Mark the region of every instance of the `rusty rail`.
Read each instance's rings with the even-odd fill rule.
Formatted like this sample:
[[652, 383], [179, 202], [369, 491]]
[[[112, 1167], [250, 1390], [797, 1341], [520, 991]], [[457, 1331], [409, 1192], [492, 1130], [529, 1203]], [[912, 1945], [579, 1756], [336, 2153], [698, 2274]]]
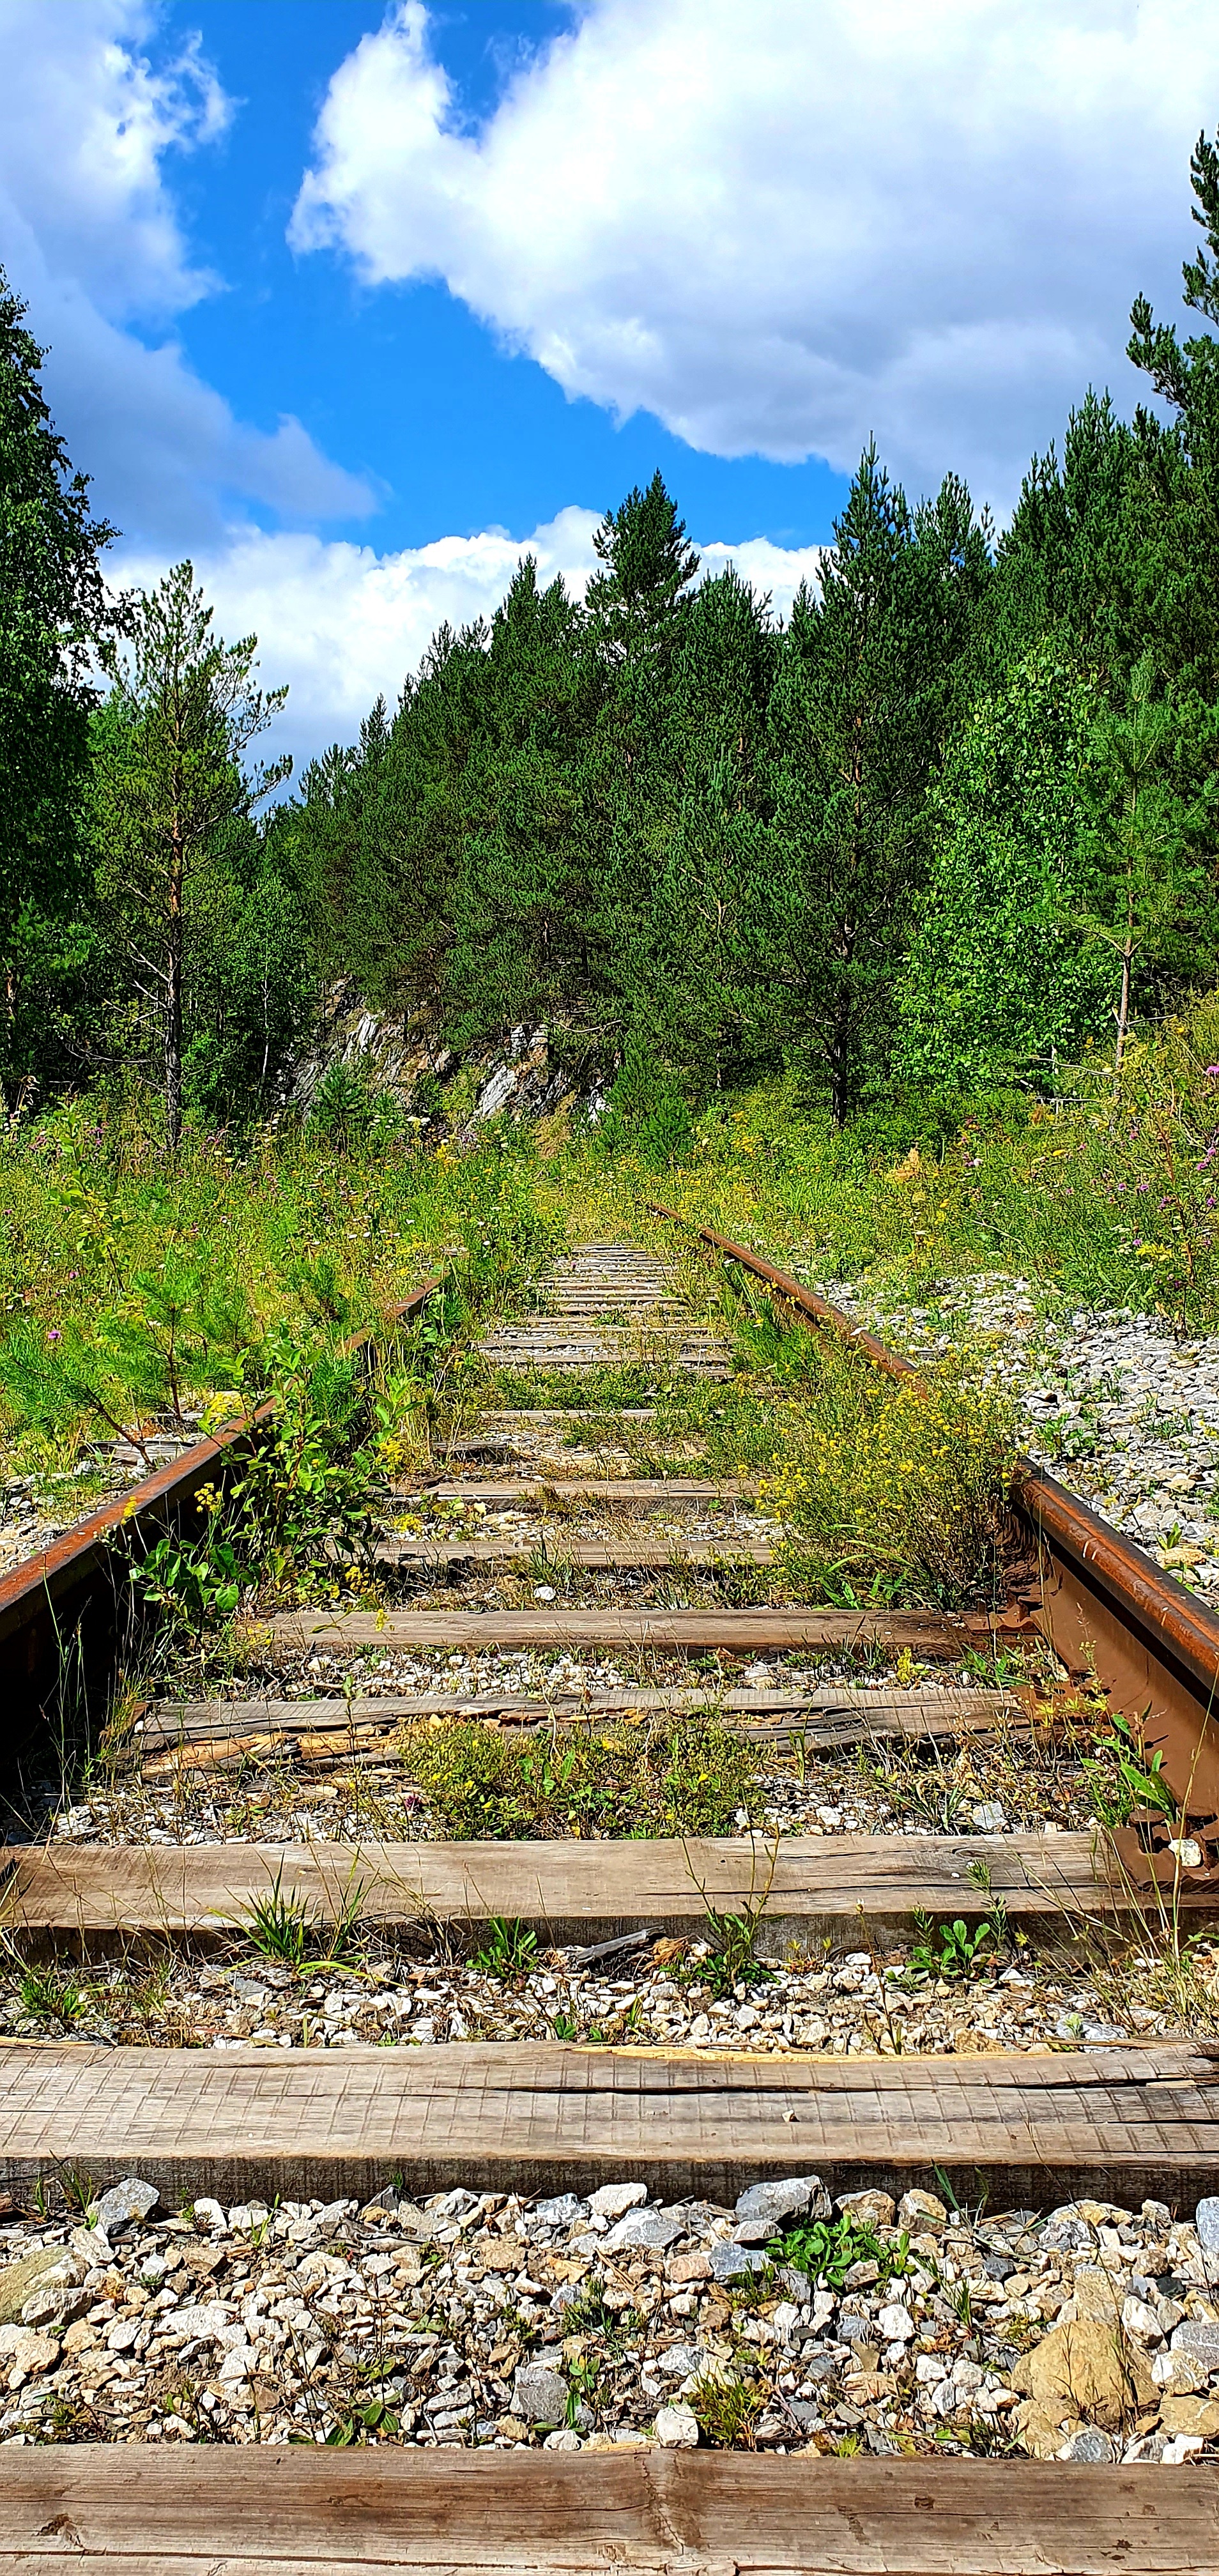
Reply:
[[[1219, 1625], [1219, 1618], [1051, 1476], [1023, 1457], [1017, 1461], [1010, 1497], [1030, 1530], [1042, 1567], [1040, 1623], [1048, 1641], [1070, 1673], [1094, 1675], [1113, 1707], [1140, 1723], [1146, 1743], [1163, 1751], [1163, 1775], [1183, 1810], [1202, 1827], [1214, 1863], [1219, 1863]], [[854, 1348], [888, 1376], [927, 1384], [915, 1365], [853, 1322], [845, 1313], [754, 1252], [669, 1208], [649, 1201], [649, 1212], [694, 1233], [702, 1244], [761, 1279], [778, 1299]]]
[[[274, 1417], [274, 1402], [269, 1402], [184, 1451], [180, 1457], [104, 1505], [0, 1579], [0, 1679], [4, 1684], [0, 1771], [19, 1759], [51, 1717], [65, 1668], [73, 1658], [83, 1678], [110, 1668], [120, 1624], [116, 1579], [117, 1560], [128, 1552], [131, 1538], [165, 1530], [187, 1520], [201, 1487], [223, 1480]], [[406, 1322], [421, 1310], [441, 1282], [433, 1277], [385, 1314], [387, 1329]], [[376, 1337], [372, 1327], [346, 1346], [356, 1350]]]

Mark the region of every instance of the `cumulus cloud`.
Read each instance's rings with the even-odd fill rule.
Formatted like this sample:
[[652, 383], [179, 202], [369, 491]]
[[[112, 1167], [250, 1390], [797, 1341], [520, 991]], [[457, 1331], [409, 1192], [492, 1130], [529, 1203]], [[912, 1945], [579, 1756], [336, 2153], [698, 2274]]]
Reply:
[[135, 0], [0, 0], [0, 260], [29, 306], [31, 328], [51, 348], [44, 375], [49, 399], [70, 453], [93, 473], [97, 504], [130, 534], [169, 553], [216, 541], [232, 512], [254, 503], [288, 516], [352, 517], [375, 506], [367, 485], [328, 461], [292, 417], [266, 433], [236, 419], [227, 402], [195, 374], [171, 334], [150, 345], [128, 326], [134, 322], [158, 332], [216, 284], [190, 258], [160, 166], [168, 149], [205, 146], [224, 130], [231, 108], [195, 41], [154, 65], [145, 49], [156, 36], [155, 12]]
[[[196, 557], [197, 574], [216, 609], [216, 629], [229, 638], [256, 632], [263, 685], [290, 684], [289, 704], [275, 731], [274, 748], [292, 750], [298, 766], [335, 739], [351, 741], [379, 693], [393, 706], [407, 673], [416, 667], [435, 629], [446, 620], [456, 627], [494, 613], [523, 554], [534, 554], [544, 583], [560, 572], [578, 597], [597, 564], [591, 539], [600, 514], [571, 505], [520, 542], [494, 528], [468, 537], [446, 536], [420, 547], [380, 556], [372, 548], [298, 533], [241, 531], [215, 552]], [[770, 592], [776, 613], [786, 612], [801, 580], [814, 577], [821, 550], [815, 547], [786, 550], [760, 538], [735, 547], [714, 541], [701, 549], [705, 571], [717, 574], [731, 560], [757, 590]], [[162, 566], [130, 555], [121, 566], [124, 580], [155, 582]]]
[[481, 131], [468, 130], [446, 75], [431, 53], [424, 0], [400, 0], [379, 32], [366, 35], [332, 77], [292, 224], [297, 248], [342, 247], [370, 282], [439, 278], [514, 349], [528, 352], [565, 388], [625, 415], [643, 407], [698, 449], [792, 460], [815, 453], [848, 470], [873, 431], [891, 462], [920, 488], [957, 464], [1003, 505], [1034, 443], [1045, 444], [1088, 381], [1123, 377], [1128, 305], [1138, 288], [1175, 300], [1187, 224], [1187, 153], [1219, 96], [1219, 14], [1211, 0], [878, 0], [751, 0], [589, 0], [577, 22], [519, 70]]

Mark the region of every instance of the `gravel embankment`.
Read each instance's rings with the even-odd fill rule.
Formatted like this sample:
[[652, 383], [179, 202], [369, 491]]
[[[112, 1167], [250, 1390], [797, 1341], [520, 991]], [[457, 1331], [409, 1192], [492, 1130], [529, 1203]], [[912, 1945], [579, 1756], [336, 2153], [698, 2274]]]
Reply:
[[1195, 2226], [1150, 2199], [1137, 2214], [1096, 2201], [971, 2219], [929, 2193], [852, 2195], [837, 2208], [874, 2230], [877, 2247], [848, 2264], [838, 2289], [766, 2251], [777, 2229], [831, 2214], [827, 2195], [813, 2178], [755, 2185], [729, 2211], [704, 2202], [656, 2206], [637, 2182], [531, 2203], [458, 2189], [418, 2205], [387, 2190], [364, 2209], [349, 2201], [224, 2209], [205, 2197], [181, 2215], [158, 2218], [156, 2191], [134, 2178], [101, 2196], [87, 2224], [14, 2217], [0, 2232], [0, 2439], [323, 2441], [327, 2435], [438, 2446], [594, 2448], [727, 2441], [780, 2450], [993, 2454], [1009, 2448], [1082, 2461], [1184, 2460], [1219, 2436], [1219, 2201], [1200, 2203]]

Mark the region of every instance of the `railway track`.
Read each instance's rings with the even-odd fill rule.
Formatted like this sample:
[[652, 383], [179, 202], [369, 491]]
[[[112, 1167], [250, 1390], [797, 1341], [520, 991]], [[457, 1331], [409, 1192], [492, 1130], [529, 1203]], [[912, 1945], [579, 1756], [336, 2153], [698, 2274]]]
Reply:
[[[130, 1740], [130, 1789], [84, 1831], [8, 1844], [2, 1923], [12, 1953], [62, 1980], [158, 1954], [188, 1962], [196, 2004], [242, 1965], [259, 2029], [165, 2032], [0, 2036], [0, 2184], [71, 2246], [71, 2201], [138, 2176], [163, 2212], [128, 2326], [118, 2209], [109, 2261], [52, 2295], [46, 2323], [0, 2322], [0, 2369], [30, 2431], [0, 2446], [0, 2565], [157, 2570], [355, 2567], [846, 2571], [1200, 2570], [1219, 2564], [1206, 2331], [1219, 2332], [1204, 2248], [1173, 2222], [1219, 2191], [1213, 2054], [1189, 2033], [924, 2050], [877, 1961], [949, 1918], [969, 1946], [1003, 1926], [1023, 1994], [1021, 1942], [1148, 1934], [1167, 1907], [1178, 1934], [1219, 1920], [1219, 1624], [1048, 1478], [1020, 1471], [1026, 1549], [1004, 1602], [959, 1616], [793, 1604], [748, 1475], [706, 1471], [696, 1452], [734, 1360], [729, 1336], [683, 1300], [666, 1257], [618, 1244], [581, 1246], [546, 1274], [530, 1313], [482, 1333], [483, 1407], [394, 1501], [376, 1547], [381, 1606], [272, 1608], [222, 1689], [147, 1699]], [[973, 1830], [854, 1830], [815, 1790], [853, 1748], [939, 1779], [946, 1747], [1058, 1786], [1055, 1706], [1009, 1672], [1043, 1649], [1148, 1730], [1180, 1810], [1103, 1837], [1085, 1823], [1017, 1829], [983, 1798]], [[184, 1515], [260, 1427], [199, 1448], [0, 1585], [0, 1649], [16, 1743], [37, 1741], [73, 1650], [101, 1693], [116, 1651], [116, 1549]], [[616, 1744], [619, 1782], [561, 1838], [419, 1837], [417, 1779], [429, 1735], [458, 1724], [472, 1765], [481, 1744], [561, 1768], [581, 1745]], [[345, 2417], [298, 2406], [298, 2439], [355, 2449], [248, 2448], [277, 2399], [257, 2361], [259, 2318], [293, 2305], [257, 2267], [294, 2238], [324, 2284], [325, 2246], [345, 2243], [366, 2361]], [[1059, 2230], [1068, 2325], [1130, 2352], [1120, 2401], [1024, 2378], [1021, 2403], [1059, 2409], [1070, 2458], [1004, 2457], [1016, 2397], [997, 2387], [976, 2303], [1024, 2277]], [[745, 2294], [781, 2214], [750, 2220], [756, 2185], [784, 2185], [795, 2219], [847, 2199], [842, 2225], [890, 2227], [899, 2195], [913, 2247], [877, 2345], [865, 2279], [828, 2294], [788, 2259], [761, 2310]], [[633, 1795], [654, 1797], [655, 1766], [733, 1742], [781, 1803], [765, 1818], [630, 1838]], [[467, 2403], [413, 2408], [416, 2446], [401, 2437], [412, 2381], [483, 2299], [501, 2337]], [[375, 2044], [333, 1999], [355, 1917], [370, 1946], [369, 1994], [414, 1993], [413, 2046]], [[871, 2042], [809, 2039], [751, 2000], [834, 1988], [878, 1988]], [[894, 1373], [907, 1366], [749, 1251], [703, 1230], [703, 1246]], [[458, 2020], [498, 1942], [501, 1989], [533, 2023], [436, 2040], [431, 1994]], [[623, 2379], [621, 2315], [639, 2313], [645, 2396], [617, 2441], [596, 2431], [599, 2382]], [[710, 2448], [690, 2449], [690, 2403], [747, 2368], [769, 2392]], [[132, 2440], [122, 2385], [157, 2353], [195, 2393]], [[302, 1937], [301, 1969], [247, 1973], [259, 1907]], [[938, 2456], [975, 2393], [993, 2457]], [[710, 1997], [735, 1924], [741, 1974], [695, 2019], [670, 1969]], [[645, 1960], [653, 2023], [614, 2001], [617, 1966]], [[372, 2372], [388, 2279], [402, 2348]], [[206, 2284], [235, 2279], [225, 2325], [207, 2327]], [[1119, 2277], [1150, 2327], [1096, 2300]], [[824, 2349], [824, 2297], [853, 2332]], [[921, 2378], [901, 2376], [918, 2314]], [[1153, 2280], [1132, 2268], [1145, 2241], [1161, 2264]], [[38, 2228], [13, 2221], [10, 2255]]]

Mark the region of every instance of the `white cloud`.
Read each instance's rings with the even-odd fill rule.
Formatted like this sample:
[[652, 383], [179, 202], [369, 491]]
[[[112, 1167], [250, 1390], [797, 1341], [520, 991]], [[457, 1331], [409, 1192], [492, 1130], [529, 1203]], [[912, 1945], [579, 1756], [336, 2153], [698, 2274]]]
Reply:
[[350, 516], [374, 506], [368, 487], [327, 460], [294, 418], [266, 433], [236, 419], [226, 401], [195, 374], [172, 336], [151, 347], [127, 325], [135, 321], [158, 332], [215, 284], [190, 259], [160, 167], [167, 149], [203, 146], [223, 131], [231, 109], [195, 43], [154, 65], [146, 49], [156, 37], [156, 12], [142, 0], [0, 0], [0, 260], [29, 307], [30, 327], [51, 349], [43, 376], [52, 410], [73, 458], [93, 474], [95, 503], [131, 535], [170, 554], [218, 540], [235, 506], [255, 504], [292, 516]]
[[815, 452], [848, 469], [873, 430], [889, 460], [920, 488], [957, 464], [1004, 504], [1033, 445], [1047, 442], [1089, 379], [1131, 383], [1122, 354], [1134, 291], [1174, 301], [1189, 241], [1187, 152], [1219, 100], [1219, 12], [1209, 0], [870, 0], [589, 0], [576, 25], [520, 69], [480, 133], [465, 130], [446, 76], [430, 55], [423, 0], [402, 0], [380, 31], [365, 37], [332, 78], [292, 224], [297, 247], [342, 246], [371, 282], [438, 277], [513, 347], [528, 352], [567, 390], [626, 414], [644, 407], [699, 449], [793, 460]]
[[[544, 583], [560, 571], [577, 597], [597, 564], [591, 540], [600, 514], [572, 505], [520, 542], [495, 529], [469, 537], [447, 536], [420, 547], [382, 556], [369, 547], [293, 533], [235, 532], [228, 544], [196, 558], [196, 572], [216, 610], [216, 629], [230, 639], [253, 631], [259, 638], [260, 680], [269, 687], [289, 682], [289, 704], [274, 733], [273, 748], [292, 750], [299, 766], [335, 739], [352, 740], [379, 693], [393, 706], [408, 672], [416, 667], [435, 629], [446, 619], [456, 627], [494, 613], [523, 554], [534, 554]], [[758, 538], [734, 547], [714, 542], [701, 549], [705, 571], [715, 574], [731, 560], [759, 591], [770, 591], [776, 613], [786, 612], [801, 580], [815, 575], [820, 549], [784, 549]], [[119, 567], [123, 580], [151, 584], [163, 570], [159, 561], [128, 555]]]

